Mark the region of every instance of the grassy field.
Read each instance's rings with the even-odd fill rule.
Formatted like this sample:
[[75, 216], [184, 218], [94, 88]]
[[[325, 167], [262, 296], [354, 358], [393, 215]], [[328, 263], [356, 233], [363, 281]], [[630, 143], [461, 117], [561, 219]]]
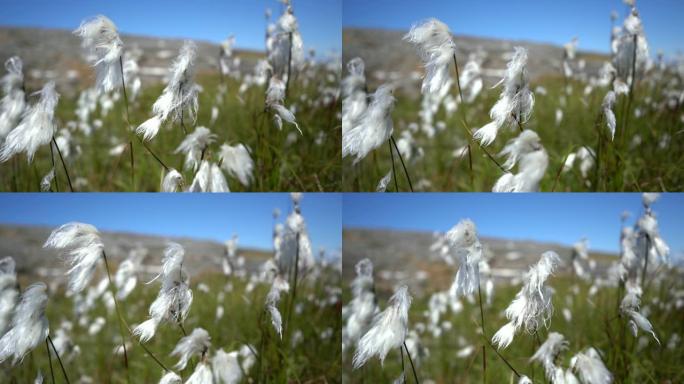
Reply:
[[[251, 345], [259, 356], [243, 382], [337, 383], [341, 374], [340, 343], [340, 313], [339, 296], [336, 304], [327, 288], [339, 286], [339, 273], [326, 267], [317, 279], [309, 273], [298, 286], [294, 307], [302, 310], [293, 312], [289, 329], [285, 331], [284, 340], [298, 339], [295, 343], [280, 340], [270, 324], [270, 317], [264, 312], [264, 302], [269, 286], [259, 283], [252, 292], [245, 292], [246, 280], [215, 274], [190, 276], [194, 299], [184, 326], [188, 333], [198, 326], [208, 331], [212, 345], [208, 353], [209, 358], [219, 347], [228, 352], [236, 350], [246, 344]], [[83, 326], [79, 326], [79, 317], [73, 313], [73, 299], [65, 298], [61, 290], [50, 295], [47, 311], [53, 338], [62, 321], [72, 321], [71, 341], [80, 348], [80, 353], [74, 357], [62, 356], [71, 383], [125, 383], [127, 374], [122, 356], [113, 355], [113, 349], [121, 341], [115, 312], [108, 312], [101, 299], [87, 316], [90, 320]], [[28, 383], [33, 381], [39, 369], [47, 382], [51, 382], [49, 364], [45, 346], [40, 344], [23, 362], [12, 368], [7, 362], [0, 365], [0, 383]], [[159, 283], [147, 285], [140, 281], [133, 293], [121, 303], [125, 319], [132, 326], [147, 319], [148, 307], [157, 295]], [[130, 383], [157, 383], [162, 375], [162, 369], [134, 342], [128, 344], [129, 371]], [[164, 324], [159, 327], [158, 332], [146, 346], [169, 368], [177, 362], [177, 358], [168, 356], [183, 335], [180, 327]], [[97, 316], [103, 316], [107, 321], [98, 334], [90, 335], [87, 329]], [[279, 306], [285, 323], [290, 295], [284, 293]], [[185, 381], [189, 377], [198, 361], [196, 356], [180, 374]], [[53, 363], [56, 382], [65, 382], [53, 354]], [[216, 317], [217, 305], [225, 308], [222, 319]], [[198, 283], [207, 284], [209, 292], [198, 289]], [[231, 292], [225, 289], [227, 282], [233, 286]], [[221, 301], [219, 292], [224, 292], [225, 298]], [[326, 305], [317, 305], [322, 301], [326, 301]]]
[[[684, 332], [684, 310], [675, 306], [675, 292], [684, 288], [681, 274], [661, 269], [642, 298], [642, 310], [648, 307], [648, 316], [662, 345], [658, 345], [650, 335], [640, 331], [636, 340], [626, 327], [626, 320], [617, 316], [618, 288], [602, 288], [593, 296], [588, 293], [591, 285], [566, 275], [552, 276], [547, 283], [556, 291], [553, 297], [554, 311], [548, 330], [543, 328], [539, 335], [542, 343], [549, 332], [560, 332], [569, 342], [569, 349], [560, 355], [559, 364], [566, 370], [574, 354], [591, 346], [599, 351], [606, 366], [614, 375], [614, 383], [676, 383], [684, 380], [684, 352], [679, 341], [673, 346], [667, 345], [674, 334], [681, 336]], [[417, 373], [421, 383], [518, 383], [513, 373], [490, 347], [486, 348], [486, 379], [483, 379], [483, 362], [479, 307], [476, 300], [469, 302], [463, 299], [463, 311], [456, 314], [448, 310], [440, 319], [442, 334], [436, 338], [429, 332], [420, 333], [419, 338], [424, 350], [422, 356], [415, 356]], [[373, 358], [363, 368], [352, 370], [351, 362], [352, 352], [343, 357], [345, 377], [349, 383], [385, 383], [396, 379], [402, 373], [399, 350], [390, 352], [382, 367], [377, 358]], [[515, 336], [512, 345], [500, 352], [519, 373], [530, 377], [534, 383], [547, 383], [541, 364], [528, 362], [538, 346], [533, 335], [523, 332]], [[496, 286], [492, 304], [484, 308], [485, 328], [488, 339], [507, 321], [502, 314], [519, 289], [519, 286]], [[418, 329], [418, 323], [427, 324], [428, 297], [414, 297], [409, 316], [409, 330]], [[384, 310], [390, 292], [380, 292], [377, 304]], [[409, 383], [415, 382], [406, 357], [406, 376]], [[573, 317], [569, 322], [562, 314], [563, 309], [568, 309]], [[349, 300], [351, 293], [345, 283], [345, 301]], [[469, 347], [470, 353], [458, 353]]]
[[[296, 118], [304, 135], [300, 136], [294, 126], [285, 122], [281, 132], [273, 123], [271, 113], [264, 113], [265, 87], [252, 86], [242, 95], [237, 94], [241, 83], [233, 78], [226, 78], [227, 92], [220, 103], [215, 101], [220, 83], [218, 75], [210, 74], [198, 75], [197, 82], [205, 89], [199, 95], [199, 110], [196, 125], [208, 127], [219, 138], [205, 151], [205, 158], [218, 164], [219, 147], [224, 143], [234, 145], [241, 143], [249, 147], [254, 164], [253, 181], [249, 187], [244, 187], [235, 179], [227, 176], [231, 191], [338, 191], [341, 178], [339, 112], [341, 105], [333, 91], [337, 90], [339, 73], [321, 65], [300, 74], [291, 81], [286, 107], [296, 106]], [[122, 97], [104, 117], [100, 106], [90, 117], [90, 126], [97, 119], [103, 123], [88, 136], [75, 129], [70, 129], [71, 137], [70, 156], [65, 160], [75, 191], [159, 191], [162, 167], [134, 136], [129, 133]], [[33, 164], [27, 164], [25, 156], [19, 155], [0, 166], [0, 191], [40, 191], [40, 180], [52, 167], [50, 146], [44, 146], [37, 151]], [[166, 122], [156, 137], [148, 145], [166, 165], [182, 172], [186, 189], [192, 183], [194, 172], [182, 169], [184, 154], [173, 153], [185, 136], [180, 125]], [[129, 106], [131, 125], [135, 128], [152, 116], [151, 107], [163, 89], [163, 84], [144, 86], [138, 99]], [[63, 96], [57, 108], [58, 129], [66, 127], [68, 121], [76, 121], [76, 99]], [[133, 139], [134, 155], [134, 178], [132, 182], [129, 152], [124, 152], [120, 157], [108, 153], [116, 144], [126, 144]], [[60, 191], [68, 190], [67, 180], [56, 152], [55, 163]], [[218, 119], [211, 125], [211, 111], [215, 104], [219, 109]], [[185, 122], [188, 133], [193, 131], [192, 122]], [[51, 190], [56, 191], [58, 186], [53, 183]]]
[[[630, 112], [626, 112], [629, 97], [620, 95], [614, 109], [617, 120], [616, 140], [610, 141], [610, 133], [604, 122], [596, 123], [607, 88], [596, 86], [588, 96], [583, 93], [587, 83], [577, 80], [570, 80], [571, 94], [565, 95], [563, 78], [560, 74], [533, 80], [530, 87], [534, 91], [540, 85], [548, 91], [545, 95], [535, 92], [535, 103], [531, 118], [524, 127], [537, 132], [549, 156], [549, 165], [540, 186], [540, 191], [675, 191], [684, 188], [684, 173], [680, 165], [684, 159], [684, 125], [681, 105], [671, 108], [665, 107], [666, 101], [663, 91], [666, 83], [681, 84], [682, 79], [671, 73], [643, 78], [636, 84]], [[501, 88], [490, 89], [486, 86], [472, 103], [458, 106], [458, 110], [449, 117], [442, 105], [434, 117], [434, 127], [439, 122], [444, 122], [444, 130], [437, 129], [433, 138], [420, 131], [412, 134], [414, 145], [411, 156], [406, 165], [415, 191], [490, 191], [503, 172], [476, 144], [472, 144], [472, 172], [467, 154], [461, 158], [453, 156], [456, 150], [468, 144], [468, 135], [463, 118], [472, 132], [490, 122], [489, 111], [499, 97]], [[383, 144], [355, 166], [350, 158], [343, 160], [343, 191], [375, 191], [380, 179], [392, 169], [389, 147]], [[412, 123], [421, 124], [419, 114], [421, 107], [420, 95], [408, 95], [397, 89], [395, 93], [396, 103], [392, 116], [394, 124], [394, 136], [397, 141]], [[571, 171], [560, 173], [567, 155], [585, 145], [594, 152], [594, 165], [584, 178], [581, 173], [578, 159]], [[508, 140], [518, 136], [518, 130], [503, 128], [494, 143], [485, 149], [502, 165], [506, 158], [498, 155]], [[409, 184], [395, 152], [395, 166], [399, 191], [409, 191]], [[455, 83], [449, 91], [452, 96], [457, 97], [458, 89]], [[556, 110], [562, 110], [562, 120], [556, 125]], [[392, 180], [386, 190], [395, 191], [395, 185]], [[425, 154], [421, 157], [417, 155], [420, 147]], [[568, 101], [561, 107], [562, 96]], [[421, 84], [415, 82], [416, 94]], [[599, 151], [599, 136], [603, 137]]]

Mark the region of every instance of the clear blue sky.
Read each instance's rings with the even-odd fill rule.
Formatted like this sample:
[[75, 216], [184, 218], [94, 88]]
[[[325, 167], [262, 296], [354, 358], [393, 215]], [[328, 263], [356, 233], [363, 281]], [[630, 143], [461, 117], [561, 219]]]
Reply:
[[[619, 245], [620, 221], [621, 213], [626, 210], [633, 214], [629, 224], [633, 223], [642, 212], [641, 195], [636, 193], [612, 193], [608, 194], [574, 193], [504, 194], [481, 193], [425, 193], [421, 194], [344, 194], [343, 227], [348, 228], [356, 227], [427, 231], [447, 231], [462, 218], [469, 218], [473, 220], [482, 236], [543, 241], [570, 245], [583, 237], [588, 237], [591, 249], [617, 253]], [[653, 207], [658, 217], [661, 235], [670, 246], [674, 254], [684, 252], [684, 194], [664, 194]]]
[[[236, 47], [258, 50], [264, 50], [265, 21], [264, 10], [269, 7], [273, 12], [273, 20], [281, 14], [282, 4], [273, 0], [89, 0], [0, 0], [0, 25], [44, 27], [74, 30], [87, 17], [103, 14], [114, 21], [121, 33], [166, 37], [176, 37], [219, 42], [231, 34], [236, 34]], [[306, 49], [315, 48], [319, 56], [333, 50], [341, 53], [341, 30], [342, 0], [294, 0], [293, 4]]]
[[[49, 194], [7, 193], [0, 196], [0, 224], [13, 224], [36, 225], [55, 227], [70, 221], [77, 221], [89, 223], [104, 231], [121, 231], [166, 236], [178, 236], [214, 240], [222, 242], [237, 234], [241, 245], [268, 249], [272, 248], [273, 209], [278, 208], [282, 211], [281, 222], [291, 210], [290, 194], [284, 193], [181, 194], [94, 193], [76, 194]], [[341, 195], [333, 193], [320, 194], [305, 194], [302, 203], [302, 213], [306, 220], [315, 251], [322, 247], [329, 251], [338, 252], [341, 248]]]
[[[628, 10], [621, 0], [479, 0], [450, 0], [344, 0], [343, 27], [369, 27], [406, 30], [415, 22], [431, 17], [435, 17], [447, 23], [455, 34], [547, 42], [561, 44], [568, 42], [576, 35], [580, 41], [580, 49], [601, 52], [609, 51], [610, 15], [611, 10], [619, 11], [620, 17], [617, 22], [621, 23]], [[684, 14], [684, 0], [637, 0], [636, 4], [642, 18], [646, 34], [653, 54], [660, 48], [669, 55], [684, 50], [684, 24], [681, 19]]]

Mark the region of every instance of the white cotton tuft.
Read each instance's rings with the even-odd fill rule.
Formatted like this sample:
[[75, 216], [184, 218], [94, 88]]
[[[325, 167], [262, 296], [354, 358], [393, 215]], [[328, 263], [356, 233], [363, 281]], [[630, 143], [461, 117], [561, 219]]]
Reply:
[[364, 71], [366, 66], [361, 58], [357, 57], [349, 61], [346, 66], [349, 73], [347, 77], [343, 79], [341, 84], [342, 90], [342, 128], [343, 134], [356, 123], [367, 107], [366, 80]]
[[231, 176], [237, 178], [244, 187], [249, 186], [253, 178], [253, 173], [254, 163], [250, 155], [248, 148], [243, 144], [238, 144], [234, 146], [224, 144], [221, 145], [219, 155], [221, 167]]
[[173, 169], [169, 169], [164, 176], [162, 182], [161, 192], [177, 192], [180, 188], [183, 181], [183, 177], [177, 170]]
[[280, 300], [282, 292], [287, 292], [289, 289], [289, 285], [287, 281], [280, 276], [276, 276], [267, 295], [265, 305], [266, 303], [266, 308], [271, 316], [272, 324], [277, 334], [282, 338], [282, 318], [277, 306]]
[[0, 162], [5, 162], [18, 153], [25, 152], [29, 163], [31, 163], [36, 152], [40, 146], [48, 144], [53, 137], [56, 130], [54, 118], [54, 112], [59, 99], [59, 95], [55, 90], [55, 83], [51, 81], [46, 83], [42, 90], [35, 93], [40, 95], [39, 101], [28, 109], [24, 114], [18, 126], [13, 129], [7, 136], [0, 150]]
[[523, 377], [522, 375], [518, 381], [518, 384], [533, 384], [533, 382], [527, 376], [523, 375]]
[[22, 60], [17, 56], [12, 56], [5, 63], [7, 74], [0, 78], [0, 84], [5, 95], [0, 101], [0, 138], [4, 138], [8, 133], [12, 129], [17, 125], [26, 106], [25, 96], [25, 92], [23, 88], [24, 78], [22, 70], [23, 66]]
[[378, 184], [376, 188], [376, 192], [385, 192], [391, 180], [392, 176], [392, 170], [390, 170], [386, 175], [382, 177]]
[[602, 103], [602, 107], [604, 115], [605, 120], [608, 128], [611, 133], [611, 140], [615, 139], [614, 138], [616, 127], [616, 118], [613, 109], [616, 99], [615, 92], [609, 91], [605, 96]]
[[190, 192], [230, 192], [230, 190], [226, 179], [219, 167], [215, 164], [205, 160], [200, 163], [201, 164], [189, 189]]
[[411, 43], [416, 47], [425, 67], [426, 73], [422, 84], [421, 93], [436, 93], [442, 90], [450, 81], [449, 70], [449, 66], [455, 54], [455, 45], [452, 39], [450, 30], [447, 25], [436, 19], [432, 18], [411, 27], [410, 31], [402, 38]]
[[412, 299], [408, 292], [408, 286], [400, 286], [388, 302], [388, 307], [382, 312], [376, 315], [368, 332], [359, 340], [357, 349], [354, 355], [353, 362], [354, 369], [357, 369], [364, 365], [371, 357], [376, 356], [383, 362], [390, 350], [401, 347], [405, 340], [408, 332], [408, 312]]
[[498, 349], [506, 348], [510, 345], [513, 340], [515, 333], [515, 326], [513, 322], [509, 322], [496, 332], [492, 339], [492, 343], [496, 345]]
[[15, 309], [10, 328], [0, 339], [0, 363], [4, 361], [13, 356], [12, 365], [22, 360], [25, 355], [43, 343], [46, 339], [49, 333], [49, 325], [45, 313], [48, 298], [46, 293], [47, 287], [44, 283], [36, 283], [29, 286], [22, 294], [20, 300]]
[[143, 135], [143, 140], [148, 141], [156, 136], [160, 128], [162, 121], [159, 116], [154, 116], [143, 123], [135, 129], [137, 135]]
[[188, 379], [184, 384], [213, 384], [213, 377], [212, 372], [210, 366], [206, 363], [200, 362], [196, 367], [192, 375]]
[[164, 375], [159, 382], [159, 384], [182, 384], [182, 380], [180, 376], [173, 372], [169, 372], [165, 374]]
[[547, 379], [552, 380], [556, 372], [556, 367], [554, 361], [560, 352], [568, 348], [568, 343], [562, 334], [555, 332], [550, 332], [548, 335], [547, 340], [541, 345], [530, 359], [530, 361], [537, 361], [544, 367]]
[[239, 351], [234, 351], [227, 353], [220, 349], [213, 356], [211, 361], [214, 378], [214, 384], [238, 384], [242, 379], [242, 370], [238, 358], [240, 356]]
[[116, 27], [112, 21], [105, 16], [99, 15], [92, 19], [82, 22], [79, 28], [72, 32], [82, 38], [82, 47], [86, 49], [86, 53], [90, 59], [90, 63], [96, 68], [96, 87], [101, 92], [108, 92], [118, 88], [122, 85], [122, 71], [120, 59], [123, 52], [123, 43], [118, 34]]
[[0, 260], [0, 335], [3, 335], [8, 328], [10, 324], [15, 307], [17, 304], [19, 299], [19, 295], [16, 272], [15, 271], [15, 260], [11, 257], [6, 257]]
[[447, 232], [446, 237], [453, 250], [460, 260], [460, 265], [451, 287], [449, 291], [457, 297], [469, 295], [475, 292], [479, 287], [480, 280], [479, 275], [479, 263], [483, 260], [482, 247], [477, 236], [477, 231], [474, 223], [469, 219], [464, 219]]
[[189, 360], [195, 355], [203, 356], [211, 345], [211, 339], [207, 331], [202, 328], [195, 328], [190, 335], [183, 337], [176, 345], [170, 355], [179, 357], [179, 361], [174, 367], [180, 370], [185, 369]]
[[498, 179], [493, 188], [493, 192], [538, 192], [540, 183], [548, 166], [549, 159], [546, 151], [543, 147], [539, 137], [534, 131], [526, 129], [517, 137], [509, 141], [499, 155], [506, 155], [507, 159], [503, 166], [506, 169], [511, 170], [517, 163], [519, 171], [515, 174], [507, 172]]
[[578, 373], [580, 378], [584, 384], [608, 384], [612, 383], [613, 377], [603, 363], [598, 353], [595, 349], [590, 347], [584, 351], [577, 354], [571, 359], [571, 367]]
[[343, 133], [342, 142], [342, 147], [343, 157], [352, 155], [355, 156], [355, 163], [367, 156], [370, 151], [379, 147], [388, 141], [393, 131], [393, 125], [391, 114], [395, 100], [392, 94], [392, 87], [386, 84], [379, 87], [371, 97], [371, 102], [358, 120], [356, 124]]
[[47, 248], [51, 248], [62, 250], [67, 263], [70, 267], [67, 273], [69, 280], [69, 290], [74, 293], [78, 293], [82, 291], [91, 280], [98, 261], [104, 256], [104, 246], [97, 230], [94, 226], [87, 224], [75, 222], [71, 222], [63, 225], [53, 231], [42, 247]]
[[289, 109], [284, 106], [285, 92], [285, 83], [274, 75], [269, 82], [269, 86], [266, 93], [266, 107], [275, 112], [274, 119], [279, 129], [282, 129], [282, 120], [294, 125], [301, 135], [302, 132], [296, 121], [294, 114]]
[[188, 134], [177, 148], [174, 153], [184, 153], [185, 157], [184, 168], [196, 171], [200, 163], [202, 155], [209, 145], [215, 141], [217, 135], [212, 133], [207, 127], [199, 126], [192, 132]]

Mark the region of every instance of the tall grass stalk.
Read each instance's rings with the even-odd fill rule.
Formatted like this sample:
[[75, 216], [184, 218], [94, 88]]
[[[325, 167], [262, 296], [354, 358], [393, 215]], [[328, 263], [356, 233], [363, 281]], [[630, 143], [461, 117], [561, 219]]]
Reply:
[[395, 148], [401, 163], [409, 185], [411, 192], [414, 192], [412, 185], [412, 183], [408, 172], [404, 162], [403, 157], [400, 152], [398, 148], [395, 140], [392, 134], [390, 137], [391, 144], [393, 144]]
[[290, 79], [291, 73], [291, 62], [292, 56], [293, 36], [292, 32], [289, 32], [288, 35], [289, 45], [288, 58], [287, 73], [287, 77], [285, 91], [285, 98], [287, 99], [289, 88]]
[[51, 159], [52, 167], [54, 174], [55, 184], [56, 192], [59, 192], [59, 185], [55, 162], [53, 145], [51, 142], [50, 145]]
[[292, 286], [292, 294], [289, 301], [287, 319], [285, 325], [284, 335], [286, 336], [285, 340], [289, 340], [289, 333], [291, 326], [291, 321], [292, 313], [294, 309], [294, 303], [296, 299], [298, 276], [299, 247], [300, 245], [300, 234], [301, 233], [297, 232], [296, 237], [296, 247], [294, 267]]
[[60, 159], [67, 179], [69, 186], [71, 192], [74, 192], [72, 184], [66, 165], [60, 149], [55, 139], [54, 135], [53, 134], [52, 141], [52, 142], [57, 150]]
[[49, 343], [54, 351], [61, 369], [64, 377], [67, 384], [70, 384], [70, 382], [67, 374], [61, 359], [59, 355], [59, 353], [55, 347], [53, 342], [50, 336], [48, 335], [47, 339]]
[[[416, 384], [420, 384], [411, 355], [409, 351], [406, 346], [405, 341], [403, 343], [403, 347], [406, 351], [409, 362], [411, 366], [412, 371]], [[403, 359], [402, 357], [402, 361], [403, 363]]]
[[53, 384], [56, 384], [53, 367], [49, 343], [46, 337], [45, 341], [46, 349], [48, 356], [49, 365], [51, 378]]
[[119, 328], [124, 356], [124, 365], [126, 369], [128, 379], [128, 360], [127, 349], [125, 343], [125, 338], [123, 326], [122, 321], [122, 317], [119, 306], [118, 300], [116, 297], [117, 293], [112, 280], [107, 258], [106, 253], [103, 249], [102, 254], [107, 273], [109, 284], [110, 291], [113, 297], [114, 302], [117, 315], [118, 319]]
[[399, 192], [398, 184], [396, 175], [394, 157], [391, 141], [388, 141], [388, 144], [391, 157], [392, 171], [393, 178], [395, 186], [395, 192]]
[[131, 183], [133, 189], [135, 185], [134, 182], [134, 176], [135, 172], [134, 167], [134, 158], [133, 141], [130, 135], [134, 135], [136, 133], [132, 133], [130, 119], [128, 104], [128, 100], [124, 75], [123, 68], [123, 54], [119, 58], [120, 69], [122, 85], [122, 89], [124, 97], [124, 103], [125, 107], [126, 117], [129, 127], [128, 126], [129, 136], [129, 145], [128, 145], [130, 152], [131, 176]]

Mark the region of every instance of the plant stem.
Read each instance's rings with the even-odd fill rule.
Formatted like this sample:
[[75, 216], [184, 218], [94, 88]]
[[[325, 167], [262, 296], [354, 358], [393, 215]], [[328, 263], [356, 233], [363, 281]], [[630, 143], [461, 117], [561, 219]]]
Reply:
[[49, 343], [46, 337], [45, 343], [48, 356], [50, 371], [52, 382], [54, 384], [56, 384], [56, 381], [55, 381], [53, 368], [51, 355]]
[[56, 191], [59, 192], [59, 190], [60, 190], [58, 181], [57, 172], [55, 164], [54, 153], [53, 144], [51, 143], [50, 142], [51, 160], [52, 166], [54, 174]]
[[122, 317], [119, 306], [118, 301], [116, 297], [117, 293], [115, 289], [114, 284], [112, 280], [107, 258], [106, 253], [103, 249], [102, 253], [106, 269], [108, 279], [109, 283], [109, 287], [113, 298], [118, 319], [119, 328], [121, 339], [124, 355], [124, 365], [127, 371], [128, 376], [128, 360], [127, 349], [125, 343], [125, 338], [122, 321]]
[[399, 192], [397, 179], [395, 169], [394, 157], [393, 152], [391, 140], [388, 142], [390, 154], [391, 155], [392, 171], [395, 187], [395, 191], [398, 192]]
[[69, 186], [71, 192], [74, 192], [70, 177], [64, 160], [62, 154], [58, 145], [55, 139], [55, 138], [53, 134], [52, 141], [57, 151], [67, 178]]
[[134, 189], [134, 165], [135, 165], [134, 161], [133, 144], [132, 139], [130, 139], [131, 131], [131, 127], [129, 111], [128, 106], [128, 100], [124, 75], [123, 68], [123, 54], [119, 58], [120, 69], [122, 85], [122, 90], [123, 92], [126, 117], [128, 125], [129, 137], [130, 160], [131, 168], [131, 188]]
[[390, 139], [395, 148], [398, 155], [404, 171], [408, 181], [411, 192], [414, 192], [409, 174], [407, 171], [403, 158], [398, 148], [395, 140], [393, 136], [394, 135], [390, 135]]
[[620, 146], [622, 147], [624, 143], [624, 139], [629, 120], [632, 101], [633, 97], [634, 87], [636, 80], [636, 62], [637, 40], [637, 35], [633, 35], [633, 43], [634, 47], [632, 61], [631, 75], [631, 79], [626, 109], [626, 113], [623, 120], [622, 129], [620, 133]]
[[64, 377], [67, 384], [70, 384], [70, 382], [63, 364], [58, 352], [55, 347], [53, 342], [49, 335], [48, 335], [47, 339], [49, 343], [54, 351], [57, 358]]
[[[484, 313], [483, 309], [482, 300], [481, 289], [478, 275], [478, 300], [481, 318], [481, 327], [483, 336], [487, 341], [487, 337], [485, 329]], [[483, 344], [482, 350], [483, 352], [483, 382], [486, 382], [486, 350]]]
[[287, 99], [289, 87], [290, 78], [291, 74], [291, 68], [292, 48], [293, 44], [292, 39], [292, 32], [289, 32], [288, 36], [289, 38], [289, 47], [288, 60], [287, 73], [287, 77], [285, 91], [285, 98]]
[[147, 144], [144, 140], [137, 136], [136, 136], [141, 143], [144, 147], [155, 159], [167, 172], [171, 169], [160, 159], [160, 157], [155, 154]]
[[[454, 52], [453, 58], [456, 74], [456, 81], [458, 88], [458, 90], [461, 101], [460, 109], [462, 110], [463, 118], [463, 123], [469, 133], [467, 121], [467, 117], [466, 112], [464, 107], [465, 103], [462, 93], [462, 88], [460, 82], [460, 77], [456, 54]], [[471, 182], [472, 185], [473, 175], [472, 163], [471, 152], [471, 143], [470, 143], [472, 135], [469, 138], [467, 146], [468, 147], [469, 161], [469, 170]]]
[[410, 353], [406, 346], [405, 341], [403, 342], [403, 346], [406, 351], [412, 370], [412, 371], [416, 384], [419, 384], [420, 382], [417, 375], [413, 361]]
[[554, 180], [554, 183], [552, 187], [551, 192], [554, 192], [556, 188], [558, 182], [563, 169], [564, 169], [565, 163], [572, 152], [573, 152], [574, 148], [573, 146], [563, 159], [556, 174], [556, 176]]
[[[648, 260], [649, 260], [650, 238], [647, 234], [646, 236], [645, 253], [645, 255], [644, 266], [643, 266], [641, 278], [641, 285], [644, 286], [646, 276], [647, 272]], [[645, 295], [645, 290], [643, 294]]]
[[296, 297], [298, 277], [298, 265], [299, 255], [300, 235], [299, 231], [296, 235], [296, 247], [293, 278], [292, 293], [290, 299], [288, 311], [287, 320], [285, 324], [285, 334], [287, 338], [286, 340], [289, 340], [290, 323], [293, 310], [294, 310], [294, 304]]
[[400, 350], [401, 364], [402, 370], [403, 382], [406, 383], [405, 367], [404, 360], [403, 348], [404, 347], [400, 346]]

